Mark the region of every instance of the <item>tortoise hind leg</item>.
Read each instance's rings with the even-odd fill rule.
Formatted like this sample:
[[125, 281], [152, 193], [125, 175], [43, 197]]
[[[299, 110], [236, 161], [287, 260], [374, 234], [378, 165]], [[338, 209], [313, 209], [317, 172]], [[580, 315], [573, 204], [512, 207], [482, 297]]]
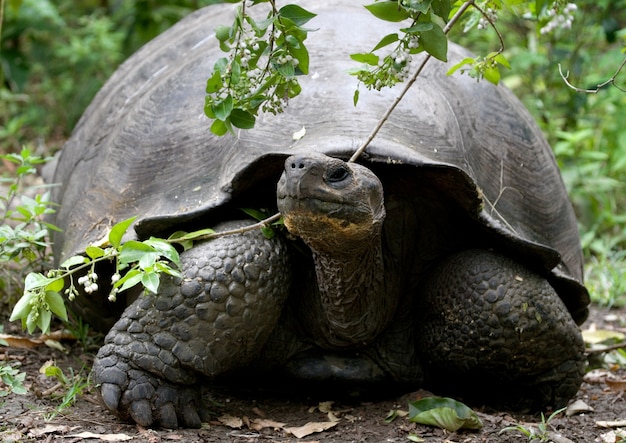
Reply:
[[451, 256], [435, 268], [424, 285], [418, 309], [417, 346], [424, 363], [430, 385], [475, 402], [520, 410], [564, 406], [579, 388], [585, 368], [584, 344], [579, 330], [560, 298], [546, 280], [508, 258], [490, 251], [470, 250]]
[[[188, 427], [199, 427], [201, 408], [199, 384], [204, 376], [214, 376], [247, 364], [258, 354], [277, 322], [288, 293], [290, 276], [286, 244], [277, 236], [271, 240], [265, 238], [259, 230], [228, 236], [202, 243], [181, 254], [184, 279], [163, 278], [158, 294], [141, 296], [127, 308], [107, 336], [94, 364], [93, 371], [95, 382], [101, 385], [101, 396], [106, 406], [123, 419], [131, 419], [144, 427], [156, 423], [168, 428], [176, 428], [181, 424]], [[222, 227], [232, 228], [233, 224]]]

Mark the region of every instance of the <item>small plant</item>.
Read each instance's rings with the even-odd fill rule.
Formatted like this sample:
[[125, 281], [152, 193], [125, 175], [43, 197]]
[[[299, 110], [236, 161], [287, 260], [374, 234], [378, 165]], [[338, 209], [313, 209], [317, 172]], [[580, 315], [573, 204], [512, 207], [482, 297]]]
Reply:
[[47, 238], [48, 230], [57, 229], [45, 221], [44, 217], [54, 211], [48, 199], [48, 193], [38, 193], [34, 186], [27, 185], [28, 179], [37, 173], [36, 167], [46, 162], [47, 159], [33, 154], [30, 149], [24, 147], [19, 154], [13, 153], [0, 155], [0, 159], [9, 165], [9, 173], [5, 173], [0, 179], [1, 190], [0, 195], [0, 258], [2, 278], [0, 278], [0, 290], [6, 294], [6, 301], [11, 303], [10, 297], [22, 288], [25, 274], [34, 269], [40, 269], [47, 266], [51, 258]]
[[12, 393], [23, 395], [29, 392], [23, 384], [26, 375], [27, 374], [8, 364], [3, 364], [0, 368], [0, 379], [2, 383], [0, 387], [0, 397], [5, 397]]
[[45, 415], [45, 420], [47, 421], [52, 419], [66, 409], [74, 404], [78, 396], [82, 394], [84, 390], [88, 388], [90, 384], [88, 379], [82, 375], [83, 371], [78, 374], [74, 374], [73, 368], [69, 368], [69, 376], [66, 376], [62, 369], [55, 365], [53, 361], [47, 361], [39, 371], [47, 377], [56, 379], [58, 383], [50, 390], [50, 395], [57, 391], [60, 387], [64, 392], [60, 402], [51, 413]]
[[552, 433], [549, 429], [550, 423], [555, 417], [567, 408], [563, 408], [555, 411], [546, 419], [542, 411], [541, 416], [541, 422], [534, 426], [525, 426], [520, 424], [503, 428], [499, 433], [514, 431], [516, 431], [526, 436], [530, 440], [537, 440], [542, 442], [546, 442], [551, 440], [550, 434]]

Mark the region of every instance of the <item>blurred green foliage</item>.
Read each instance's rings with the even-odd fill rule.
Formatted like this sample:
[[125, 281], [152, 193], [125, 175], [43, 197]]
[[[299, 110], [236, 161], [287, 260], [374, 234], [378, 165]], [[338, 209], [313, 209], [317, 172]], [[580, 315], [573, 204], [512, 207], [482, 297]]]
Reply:
[[67, 0], [5, 0], [0, 57], [0, 101], [4, 104], [0, 109], [0, 146], [4, 152], [19, 152], [23, 145], [39, 140], [47, 144], [60, 144], [65, 139], [88, 104], [104, 82], [121, 62], [141, 46], [192, 11], [218, 0], [139, 0], [130, 2], [122, 0], [83, 0], [79, 2]]
[[[579, 88], [593, 89], [613, 76], [625, 58], [626, 28], [626, 0], [579, 0], [571, 29], [556, 29], [547, 34], [538, 34], [535, 23], [508, 9], [495, 20], [505, 42], [505, 53], [512, 70], [503, 72], [503, 80], [523, 101], [539, 122], [556, 154], [580, 222], [583, 245], [587, 260], [587, 282], [595, 301], [609, 305], [626, 305], [626, 133], [626, 92], [608, 84], [595, 93], [578, 92], [568, 86], [559, 71], [559, 64], [569, 83]], [[140, 0], [129, 2], [122, 0], [0, 0], [5, 2], [0, 58], [0, 152], [18, 152], [26, 145], [40, 145], [44, 155], [59, 147], [99, 88], [121, 62], [142, 45], [191, 11], [219, 0]], [[499, 49], [498, 35], [491, 29], [476, 30], [476, 20], [469, 20], [467, 33], [460, 27], [452, 31], [451, 38], [481, 55]], [[622, 72], [614, 82], [626, 90], [626, 72]], [[487, 0], [478, 0], [479, 4], [488, 7]]]
[[[554, 150], [578, 217], [582, 241], [587, 263], [586, 280], [594, 301], [604, 305], [626, 305], [626, 68], [615, 79], [615, 85], [606, 85], [595, 93], [580, 92], [567, 85], [563, 75], [573, 87], [594, 90], [601, 84], [612, 78], [626, 57], [626, 0], [578, 0], [571, 29], [557, 29], [548, 34], [538, 35], [535, 23], [515, 14], [501, 15], [496, 22], [505, 42], [505, 54], [511, 65], [510, 71], [503, 71], [503, 82], [513, 90], [535, 117]], [[497, 50], [500, 46], [496, 33], [490, 29], [479, 32], [457, 28], [450, 38], [480, 53]]]

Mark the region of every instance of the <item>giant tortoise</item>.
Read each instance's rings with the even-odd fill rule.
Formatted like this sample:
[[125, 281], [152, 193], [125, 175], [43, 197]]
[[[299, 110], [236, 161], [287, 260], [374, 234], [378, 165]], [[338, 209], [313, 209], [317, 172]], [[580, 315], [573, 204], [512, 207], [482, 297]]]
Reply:
[[[89, 106], [63, 150], [53, 180], [60, 184], [55, 196], [60, 205], [54, 222], [64, 230], [53, 237], [57, 260], [79, 253], [118, 221], [137, 215], [133, 235], [140, 239], [207, 227], [223, 230], [253, 223], [240, 208], [262, 208], [283, 213], [285, 228], [270, 239], [257, 229], [200, 243], [181, 254], [183, 278], [163, 277], [159, 292], [107, 303], [105, 293], [79, 296], [73, 305], [92, 326], [110, 329], [92, 370], [105, 406], [120, 417], [145, 425], [198, 427], [203, 419], [199, 387], [232, 374], [265, 374], [323, 384], [423, 388], [486, 405], [536, 409], [563, 406], [578, 390], [586, 363], [579, 326], [587, 316], [589, 297], [582, 280], [582, 259], [576, 220], [550, 147], [526, 109], [507, 88], [457, 74], [446, 76], [450, 65], [433, 59], [358, 161], [347, 161], [398, 94], [398, 89], [362, 92], [357, 108], [352, 104], [356, 80], [345, 72], [355, 66], [348, 54], [367, 51], [397, 26], [377, 20], [358, 3], [323, 0], [309, 7], [318, 15], [309, 25], [310, 76], [302, 79], [303, 93], [290, 102], [283, 115], [262, 115], [255, 128], [216, 138], [203, 111], [206, 81], [220, 52], [213, 28], [232, 22], [232, 5], [211, 6], [195, 12], [138, 51], [116, 71]], [[450, 64], [468, 55], [464, 48], [449, 46]], [[101, 287], [109, 269], [99, 269]]]

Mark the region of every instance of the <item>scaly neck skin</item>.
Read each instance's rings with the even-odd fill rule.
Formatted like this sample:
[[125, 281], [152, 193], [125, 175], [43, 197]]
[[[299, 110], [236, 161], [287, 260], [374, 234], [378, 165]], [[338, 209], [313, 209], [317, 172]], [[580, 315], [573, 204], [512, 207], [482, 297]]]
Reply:
[[397, 303], [396, 297], [387, 293], [390, 285], [386, 285], [385, 271], [380, 224], [378, 224], [370, 239], [360, 241], [358, 245], [344, 245], [338, 248], [316, 248], [314, 244], [309, 244], [313, 252], [314, 264], [319, 293], [309, 291], [307, 300], [302, 300], [305, 315], [308, 320], [307, 328], [317, 328], [316, 337], [321, 339], [319, 345], [326, 347], [359, 347], [372, 342], [388, 324], [394, 314]]

